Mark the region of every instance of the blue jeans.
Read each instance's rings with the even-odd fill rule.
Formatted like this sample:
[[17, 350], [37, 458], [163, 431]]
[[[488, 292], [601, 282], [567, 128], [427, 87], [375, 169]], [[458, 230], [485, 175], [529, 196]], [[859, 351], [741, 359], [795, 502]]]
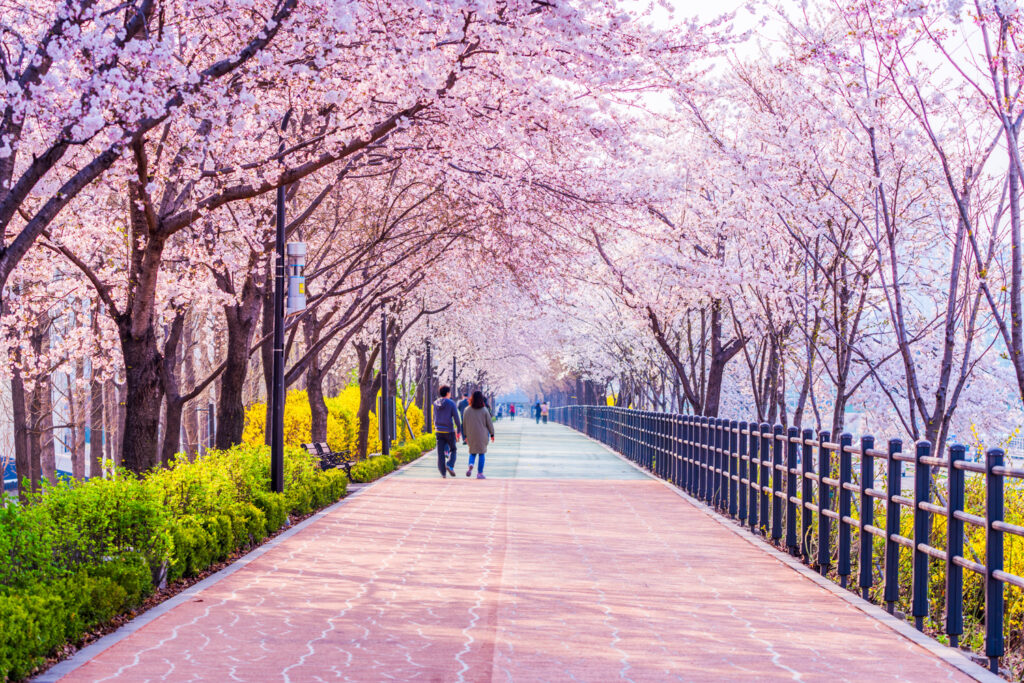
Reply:
[[[454, 468], [456, 460], [456, 441], [455, 434], [451, 432], [436, 432], [438, 469], [442, 475], [447, 475], [447, 468]], [[449, 452], [446, 464], [445, 451]]]
[[483, 473], [484, 468], [485, 464], [485, 454], [482, 453], [478, 454], [474, 454], [470, 453], [469, 456], [469, 466], [473, 467], [476, 458], [479, 457], [479, 464], [478, 473]]

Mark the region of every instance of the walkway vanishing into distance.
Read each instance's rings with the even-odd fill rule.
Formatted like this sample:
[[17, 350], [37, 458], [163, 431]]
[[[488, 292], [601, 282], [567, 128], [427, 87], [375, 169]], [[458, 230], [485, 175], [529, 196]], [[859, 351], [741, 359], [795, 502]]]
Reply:
[[144, 616], [142, 621], [84, 651], [47, 675], [69, 681], [439, 681], [904, 680], [970, 680], [960, 670], [804, 575], [596, 443], [562, 426], [506, 421], [498, 424], [498, 440], [488, 457], [486, 481], [465, 478], [466, 454], [460, 451], [456, 479], [441, 480], [432, 455], [353, 495], [228, 575], [215, 578]]

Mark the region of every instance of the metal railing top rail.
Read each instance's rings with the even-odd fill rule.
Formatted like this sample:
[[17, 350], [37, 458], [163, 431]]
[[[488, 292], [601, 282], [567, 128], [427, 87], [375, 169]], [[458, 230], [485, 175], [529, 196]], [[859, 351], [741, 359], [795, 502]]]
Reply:
[[[899, 552], [902, 547], [911, 551], [911, 613], [920, 631], [929, 609], [930, 561], [943, 561], [946, 602], [944, 629], [955, 648], [963, 631], [963, 568], [982, 576], [985, 586], [985, 653], [994, 672], [1005, 651], [1003, 636], [1004, 585], [1024, 587], [1024, 577], [1004, 571], [1004, 534], [1024, 538], [1024, 527], [1004, 520], [1005, 478], [1024, 479], [1024, 469], [1005, 466], [1002, 449], [989, 449], [984, 462], [969, 462], [964, 445], [949, 446], [945, 458], [933, 456], [930, 442], [919, 441], [905, 454], [901, 439], [890, 439], [885, 449], [876, 448], [874, 436], [863, 435], [856, 446], [852, 435], [843, 432], [835, 442], [829, 432], [700, 416], [659, 413], [604, 406], [569, 406], [551, 409], [552, 419], [596, 438], [639, 465], [674, 484], [804, 559], [826, 575], [833, 564], [844, 588], [852, 572], [852, 531], [858, 530], [858, 585], [867, 600], [874, 581], [873, 560], [873, 538], [883, 539], [883, 600], [891, 613], [900, 596]], [[985, 517], [965, 511], [966, 473], [985, 476]], [[965, 557], [965, 524], [985, 531], [985, 564]], [[932, 503], [932, 471], [946, 471], [946, 500], [941, 504]], [[946, 519], [946, 549], [931, 545], [932, 514]], [[913, 498], [903, 495], [903, 463], [911, 463]], [[913, 539], [901, 534], [901, 510], [909, 510]], [[876, 462], [885, 466], [886, 489], [875, 487]], [[885, 529], [874, 524], [876, 500], [884, 506]], [[832, 547], [832, 523], [836, 524], [835, 554]], [[859, 466], [854, 477], [854, 457]]]

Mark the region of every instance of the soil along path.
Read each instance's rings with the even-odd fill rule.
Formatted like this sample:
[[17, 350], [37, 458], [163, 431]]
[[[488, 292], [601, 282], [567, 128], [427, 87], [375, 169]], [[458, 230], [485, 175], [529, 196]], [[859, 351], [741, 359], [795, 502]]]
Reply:
[[561, 426], [507, 421], [498, 424], [498, 441], [487, 456], [486, 481], [465, 478], [466, 454], [460, 449], [456, 479], [441, 480], [432, 456], [373, 486], [240, 569], [111, 645], [88, 661], [68, 660], [65, 681], [484, 681], [633, 681], [766, 679], [793, 680], [970, 680], [962, 672], [725, 528], [707, 514], [593, 442]]

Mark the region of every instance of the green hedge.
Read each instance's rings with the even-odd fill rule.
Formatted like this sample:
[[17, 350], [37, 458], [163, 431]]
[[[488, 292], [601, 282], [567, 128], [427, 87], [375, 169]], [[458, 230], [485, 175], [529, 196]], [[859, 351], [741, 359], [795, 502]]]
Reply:
[[39, 583], [18, 591], [0, 591], [0, 674], [11, 679], [25, 678], [42, 661], [45, 655], [66, 641], [77, 639], [86, 631], [141, 603], [152, 590], [151, 571], [141, 555], [134, 555], [95, 566], [84, 568], [65, 578], [49, 583]]
[[395, 470], [399, 465], [407, 463], [418, 458], [426, 451], [436, 447], [436, 437], [432, 434], [425, 434], [403, 445], [393, 446], [391, 454], [386, 456], [382, 455], [373, 456], [357, 463], [351, 467], [351, 477], [353, 482], [367, 483], [380, 478]]
[[395, 458], [390, 455], [379, 455], [368, 458], [357, 463], [351, 467], [351, 477], [354, 482], [366, 483], [378, 479], [395, 470], [398, 464]]
[[289, 514], [302, 515], [344, 497], [348, 481], [342, 470], [319, 471], [317, 458], [300, 449], [285, 448], [285, 494], [270, 493], [269, 448], [243, 445], [223, 451], [210, 451], [192, 462], [182, 459], [140, 478], [119, 470], [114, 479], [64, 482], [47, 486], [23, 505], [9, 499], [0, 500], [0, 680], [24, 678], [61, 643], [78, 640], [87, 630], [140, 603], [152, 590], [154, 581], [194, 576], [237, 550], [256, 544], [286, 524]]
[[400, 464], [405, 464], [420, 457], [426, 451], [436, 448], [436, 438], [434, 434], [425, 434], [417, 438], [393, 449], [392, 454]]

